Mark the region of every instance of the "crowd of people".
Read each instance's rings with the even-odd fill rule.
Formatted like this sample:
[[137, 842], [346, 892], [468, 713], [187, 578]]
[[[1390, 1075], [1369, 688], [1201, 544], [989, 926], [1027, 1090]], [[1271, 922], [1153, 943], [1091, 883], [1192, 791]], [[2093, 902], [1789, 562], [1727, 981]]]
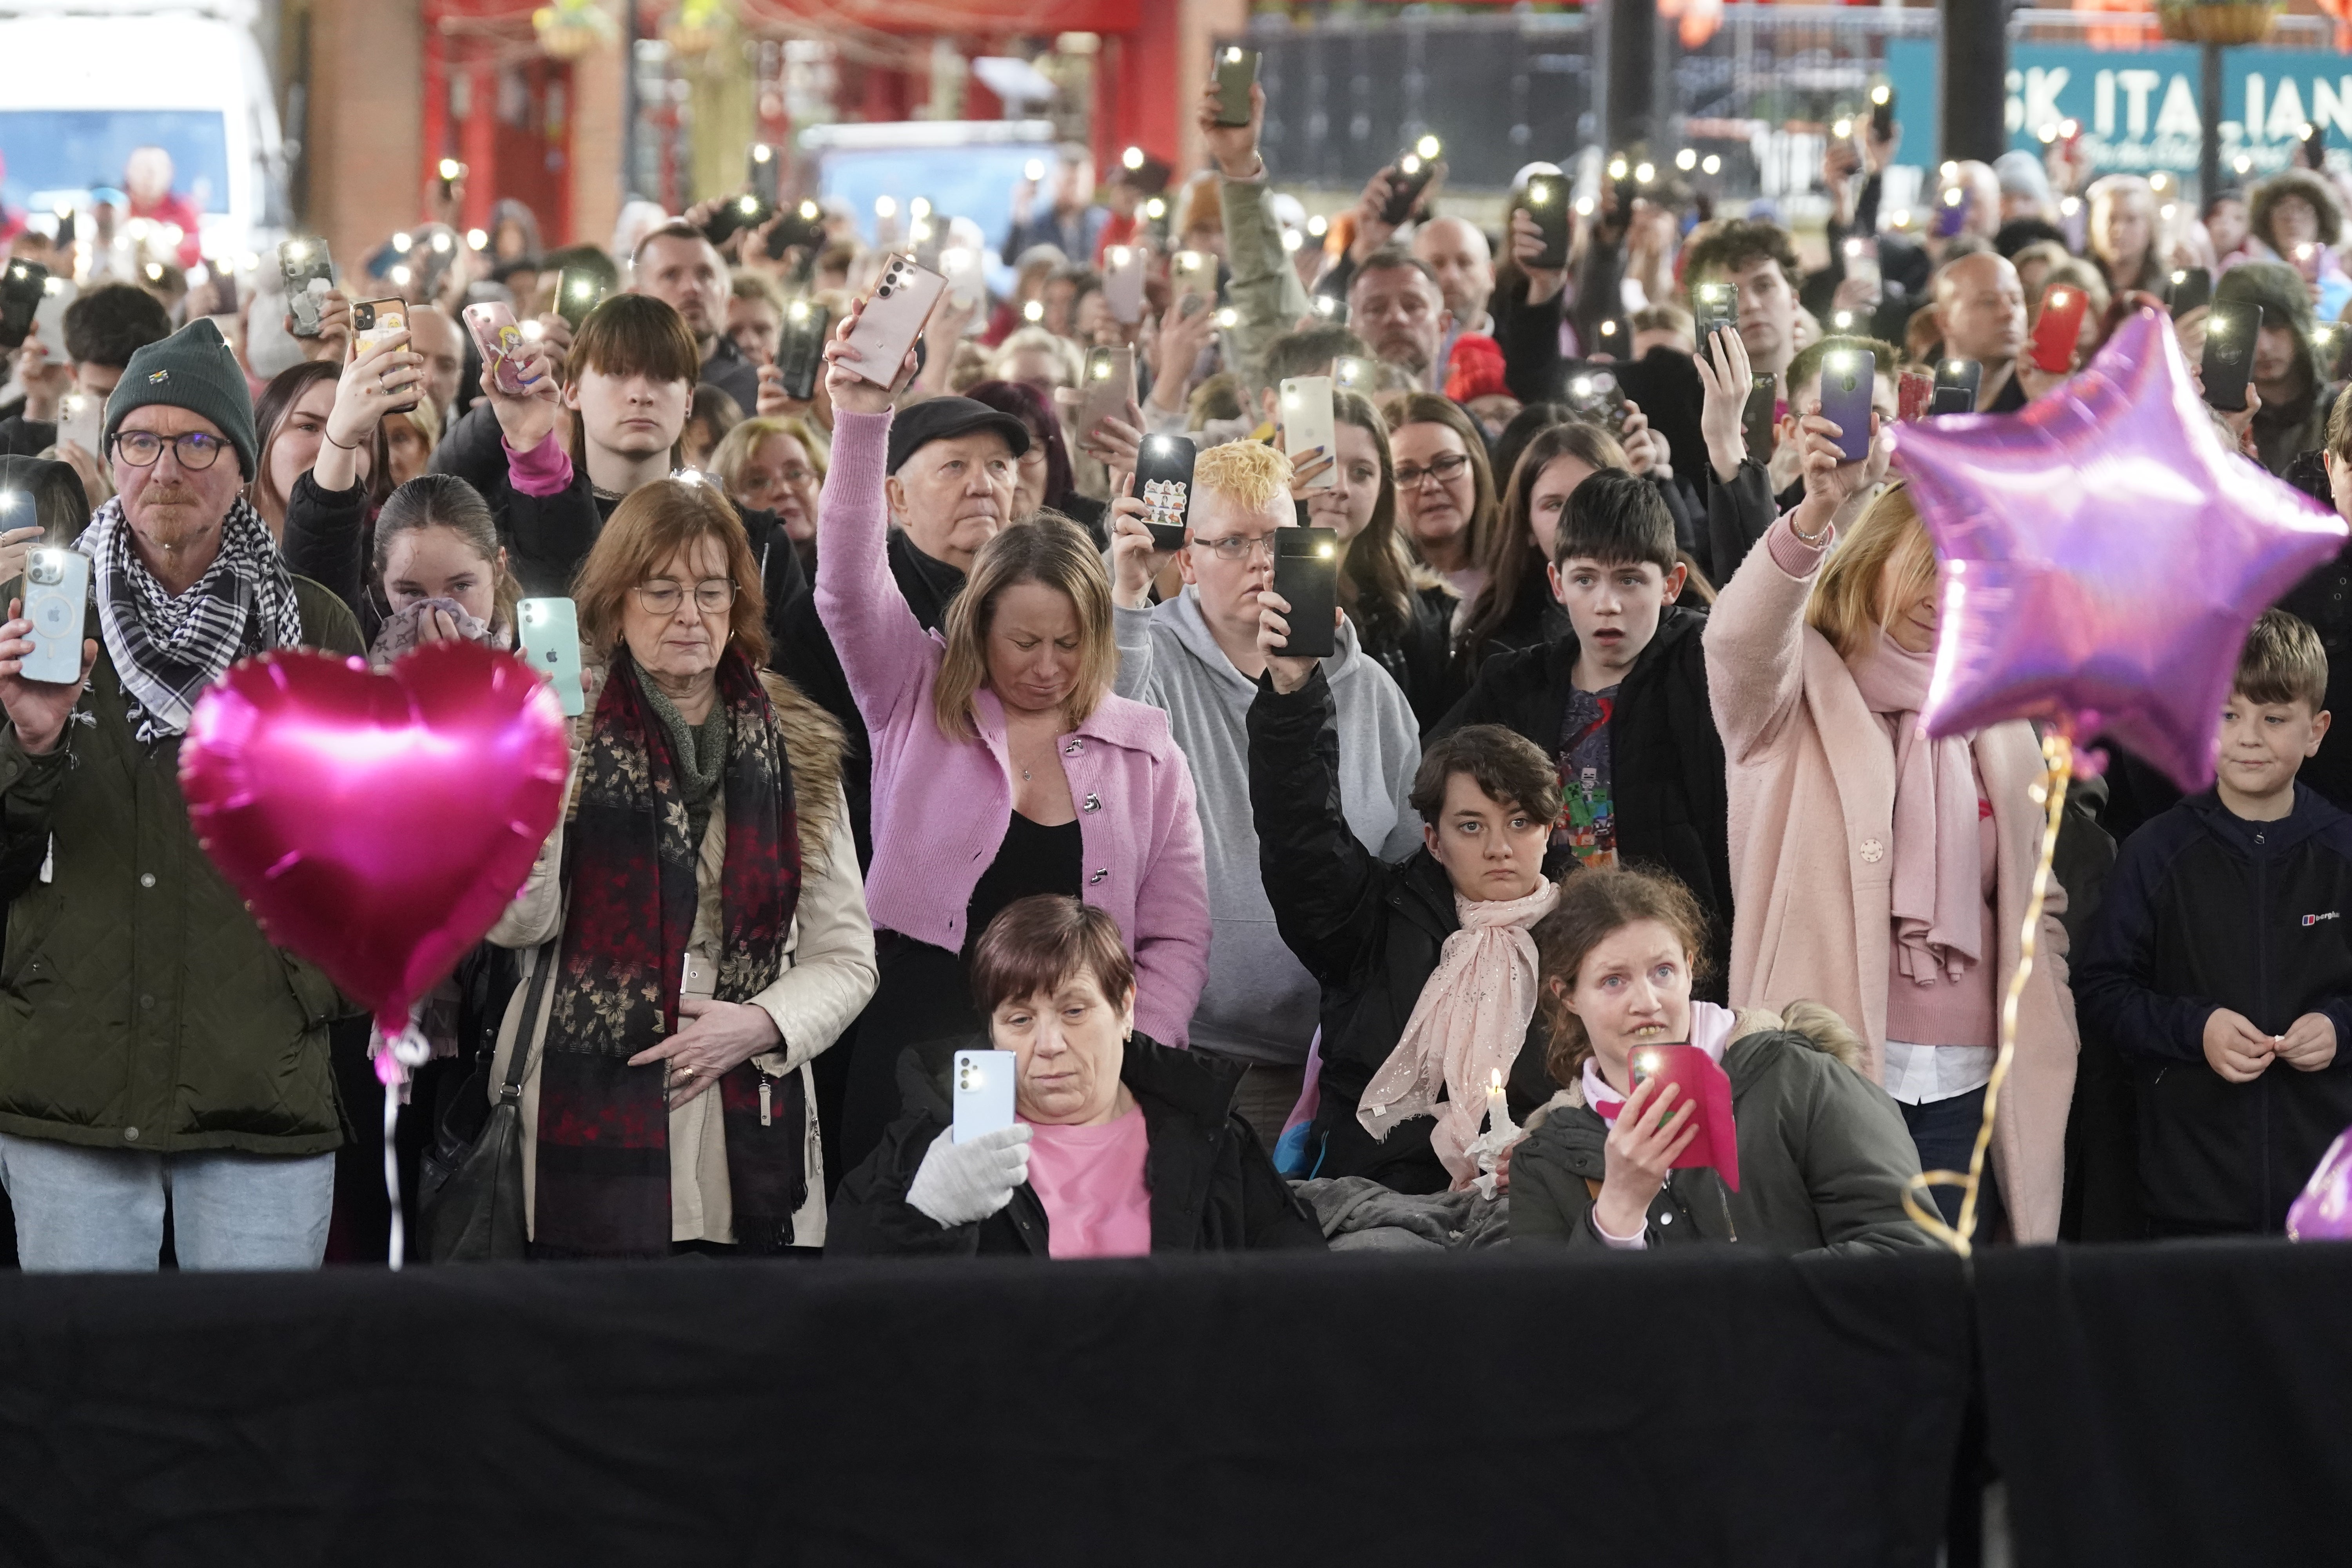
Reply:
[[[1213, 87], [1199, 107], [1208, 167], [1174, 188], [1149, 159], [1099, 188], [1082, 153], [1016, 199], [1001, 294], [950, 287], [903, 365], [866, 363], [854, 342], [893, 249], [862, 245], [838, 209], [799, 244], [723, 221], [723, 198], [675, 216], [632, 207], [612, 246], [551, 249], [512, 203], [477, 246], [421, 224], [320, 298], [315, 335], [264, 280], [236, 302], [86, 273], [56, 342], [26, 342], [0, 404], [0, 580], [47, 543], [90, 562], [81, 680], [35, 680], [19, 593], [0, 629], [0, 1179], [26, 1268], [285, 1268], [364, 1258], [383, 1222], [368, 1024], [315, 966], [272, 944], [195, 843], [175, 772], [194, 701], [237, 658], [301, 647], [391, 663], [445, 638], [516, 647], [526, 600], [572, 601], [584, 673], [565, 809], [517, 900], [420, 1012], [433, 1050], [403, 1114], [403, 1156], [519, 1096], [530, 1256], [1124, 1254], [1199, 1249], [1738, 1245], [1863, 1252], [1935, 1246], [1903, 1202], [1921, 1173], [1968, 1168], [2043, 837], [2041, 737], [2023, 721], [1934, 739], [1919, 727], [1939, 626], [1934, 546], [1889, 457], [1906, 373], [1972, 362], [1975, 411], [2005, 414], [2062, 384], [2134, 310], [2165, 310], [2195, 363], [2210, 306], [2173, 293], [2198, 268], [2219, 303], [2262, 307], [2244, 408], [2213, 414], [2221, 439], [2352, 519], [2352, 406], [2336, 396], [2344, 190], [2308, 168], [2189, 205], [2137, 175], [2076, 180], [2062, 151], [1943, 166], [1929, 234], [1879, 210], [1901, 126], [1864, 121], [1828, 148], [1821, 240], [1663, 177], [1584, 179], [1562, 257], [1528, 198], [1577, 174], [1531, 163], [1491, 230], [1393, 167], [1323, 220], [1275, 191], [1252, 117], [1228, 125]], [[1981, 1237], [2022, 1243], [2270, 1232], [2351, 1110], [2352, 751], [2329, 732], [2352, 551], [2262, 617], [2238, 667], [2211, 789], [2189, 798], [2126, 752], [2070, 798], [1979, 1208]], [[1291, 527], [1329, 529], [1338, 557], [1331, 653], [1306, 658], [1276, 566]], [[1013, 1124], [959, 1141], [950, 1079], [964, 1049], [1013, 1054]], [[1148, 447], [1193, 447], [1181, 544], [1135, 480]], [[2064, 370], [2028, 342], [2058, 284], [2089, 297]], [[1332, 378], [1328, 445], [1294, 445], [1280, 387]], [[1731, 1128], [1654, 1053], [1690, 1046], [1728, 1080]], [[461, 312], [489, 302], [522, 325], [488, 363]], [[1825, 413], [1830, 376], [1868, 361], [1873, 402]], [[356, 305], [403, 300], [402, 330], [361, 333]], [[72, 275], [73, 258], [28, 231], [13, 252]]]

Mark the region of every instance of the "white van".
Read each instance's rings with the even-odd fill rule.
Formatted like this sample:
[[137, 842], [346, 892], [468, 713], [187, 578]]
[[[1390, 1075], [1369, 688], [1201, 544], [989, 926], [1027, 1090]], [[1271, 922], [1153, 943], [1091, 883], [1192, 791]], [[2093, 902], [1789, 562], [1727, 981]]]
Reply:
[[203, 250], [216, 257], [255, 249], [285, 226], [283, 154], [271, 81], [254, 32], [255, 0], [0, 0], [0, 57], [7, 85], [0, 93], [0, 205], [35, 214], [87, 206], [91, 189], [121, 187], [127, 154], [142, 145], [162, 146], [175, 163], [174, 189], [201, 211]]

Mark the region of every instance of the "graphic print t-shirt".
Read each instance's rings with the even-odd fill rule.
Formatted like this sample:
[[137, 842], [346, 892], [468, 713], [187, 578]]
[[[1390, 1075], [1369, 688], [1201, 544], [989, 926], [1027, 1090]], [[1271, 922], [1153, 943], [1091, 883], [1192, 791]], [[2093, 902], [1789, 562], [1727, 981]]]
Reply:
[[1586, 866], [1614, 865], [1617, 860], [1609, 728], [1618, 688], [1613, 685], [1598, 692], [1571, 689], [1565, 712], [1556, 765], [1562, 795], [1561, 813], [1551, 836], [1551, 848], [1570, 852]]

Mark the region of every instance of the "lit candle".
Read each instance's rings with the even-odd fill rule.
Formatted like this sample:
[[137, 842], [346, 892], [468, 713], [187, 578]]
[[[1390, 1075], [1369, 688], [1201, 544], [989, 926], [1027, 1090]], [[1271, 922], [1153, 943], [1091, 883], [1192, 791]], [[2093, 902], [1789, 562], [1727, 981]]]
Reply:
[[1503, 1134], [1515, 1130], [1509, 1117], [1502, 1076], [1498, 1069], [1490, 1070], [1490, 1079], [1486, 1095], [1487, 1129], [1490, 1134]]

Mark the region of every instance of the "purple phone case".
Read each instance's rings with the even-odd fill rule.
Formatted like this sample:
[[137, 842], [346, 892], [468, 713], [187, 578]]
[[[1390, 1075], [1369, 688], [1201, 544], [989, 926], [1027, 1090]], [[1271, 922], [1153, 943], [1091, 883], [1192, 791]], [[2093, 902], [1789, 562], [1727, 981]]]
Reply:
[[1853, 384], [1850, 389], [1842, 384], [1843, 377], [1825, 361], [1821, 385], [1820, 416], [1839, 426], [1842, 432], [1837, 443], [1845, 461], [1861, 461], [1868, 457], [1872, 437], [1871, 423], [1875, 374], [1874, 358], [1867, 354], [1860, 354], [1860, 365], [1852, 373]]

